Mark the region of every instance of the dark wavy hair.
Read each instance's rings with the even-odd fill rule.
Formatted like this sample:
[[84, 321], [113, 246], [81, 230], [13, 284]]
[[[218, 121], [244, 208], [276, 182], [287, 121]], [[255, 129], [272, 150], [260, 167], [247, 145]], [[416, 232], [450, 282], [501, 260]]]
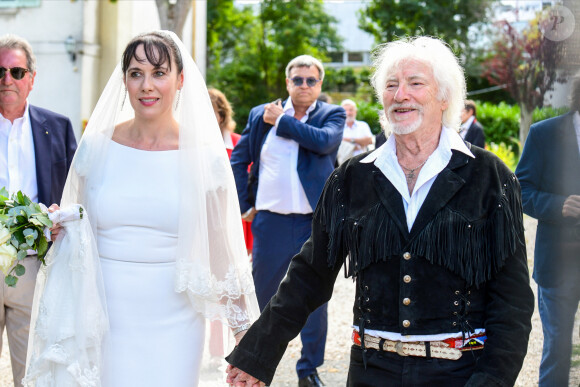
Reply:
[[[122, 70], [124, 75], [128, 69], [133, 58], [140, 63], [147, 61], [155, 67], [160, 67], [167, 62], [170, 71], [172, 68], [172, 63], [175, 63], [179, 74], [183, 69], [183, 62], [177, 46], [171, 37], [166, 33], [159, 31], [144, 33], [137, 36], [130, 41], [124, 51], [122, 57]], [[143, 44], [146, 58], [141, 58], [136, 55], [136, 49]]]

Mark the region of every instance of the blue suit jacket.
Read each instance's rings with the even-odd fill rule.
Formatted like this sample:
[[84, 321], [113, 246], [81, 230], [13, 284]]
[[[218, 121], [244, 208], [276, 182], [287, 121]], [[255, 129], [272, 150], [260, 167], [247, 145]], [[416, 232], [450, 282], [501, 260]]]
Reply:
[[70, 120], [64, 116], [36, 106], [29, 105], [29, 109], [35, 153], [37, 186], [38, 186], [38, 200], [48, 206], [54, 203], [59, 203], [62, 195], [65, 182], [77, 145]]
[[474, 120], [468, 129], [465, 136], [464, 140], [468, 142], [481, 148], [485, 148], [485, 136], [483, 128], [481, 124], [476, 120]]
[[561, 283], [567, 274], [580, 270], [580, 223], [578, 219], [562, 217], [563, 203], [569, 195], [580, 195], [580, 156], [579, 147], [573, 123], [573, 112], [561, 116], [539, 122], [531, 126], [516, 173], [521, 185], [524, 212], [538, 220], [535, 249], [534, 278], [539, 285], [545, 287], [553, 287]]
[[[299, 177], [311, 207], [315, 209], [326, 180], [333, 170], [338, 148], [342, 140], [343, 131], [346, 115], [344, 108], [318, 101], [314, 110], [310, 112], [307, 122], [303, 123], [290, 116], [285, 115], [281, 118], [276, 132], [278, 136], [293, 140], [299, 143], [299, 151], [297, 169]], [[261, 150], [267, 135], [273, 126], [263, 122], [264, 104], [251, 109], [247, 125], [243, 132], [239, 141], [232, 153], [231, 162], [235, 179], [242, 213], [254, 206], [259, 182], [259, 167]], [[253, 163], [250, 177], [248, 171], [248, 166]]]

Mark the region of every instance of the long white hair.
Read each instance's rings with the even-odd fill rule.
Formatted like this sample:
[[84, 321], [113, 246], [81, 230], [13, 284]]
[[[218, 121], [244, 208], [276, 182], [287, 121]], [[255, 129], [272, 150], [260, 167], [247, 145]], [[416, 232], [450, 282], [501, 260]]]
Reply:
[[[378, 47], [373, 54], [373, 65], [375, 69], [371, 79], [371, 84], [375, 91], [378, 100], [383, 104], [383, 93], [385, 89], [387, 76], [405, 60], [416, 60], [426, 64], [431, 68], [438, 87], [437, 99], [448, 102], [448, 108], [443, 112], [442, 125], [458, 130], [461, 124], [460, 115], [463, 108], [466, 94], [466, 89], [464, 72], [457, 58], [446, 43], [437, 38], [422, 36], [406, 38], [384, 44]], [[381, 123], [386, 132], [390, 132], [390, 125], [385, 116], [381, 116]]]

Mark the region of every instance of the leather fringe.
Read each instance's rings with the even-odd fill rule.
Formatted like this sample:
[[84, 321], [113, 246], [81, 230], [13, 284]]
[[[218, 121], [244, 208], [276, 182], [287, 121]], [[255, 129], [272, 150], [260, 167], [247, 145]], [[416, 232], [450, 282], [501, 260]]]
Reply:
[[[462, 215], [446, 207], [438, 213], [424, 229], [410, 241], [404, 241], [399, 230], [381, 203], [377, 203], [363, 216], [357, 219], [346, 217], [348, 209], [344, 199], [344, 190], [336, 170], [328, 181], [315, 216], [324, 227], [329, 236], [329, 246], [328, 265], [333, 268], [338, 260], [345, 260], [345, 274], [354, 277], [362, 270], [374, 262], [380, 262], [401, 254], [403, 248], [415, 256], [422, 256], [433, 264], [442, 266], [466, 280], [468, 286], [478, 286], [490, 279], [503, 267], [506, 259], [516, 251], [517, 247], [523, 244], [523, 220], [521, 200], [514, 174], [502, 185], [502, 194], [496, 206], [487, 219], [470, 222]], [[341, 256], [343, 252], [349, 252], [347, 257]]]

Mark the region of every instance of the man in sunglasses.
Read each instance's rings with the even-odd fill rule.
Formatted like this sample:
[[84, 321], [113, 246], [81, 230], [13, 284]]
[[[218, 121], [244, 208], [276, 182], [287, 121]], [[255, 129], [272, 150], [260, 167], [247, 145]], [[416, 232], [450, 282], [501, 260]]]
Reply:
[[[76, 142], [70, 120], [62, 115], [29, 104], [27, 98], [33, 87], [36, 73], [35, 58], [28, 41], [13, 35], [0, 36], [0, 187], [6, 187], [10, 193], [21, 191], [30, 197], [33, 201], [47, 204], [59, 203], [68, 171], [76, 148]], [[24, 376], [32, 300], [39, 263], [32, 251], [21, 263], [25, 266], [26, 272], [19, 280], [15, 288], [7, 287], [4, 282], [4, 275], [0, 273], [0, 279], [3, 289], [0, 293], [0, 301], [2, 305], [0, 312], [0, 335], [6, 325], [14, 382], [15, 386], [21, 386], [21, 381]]]
[[[289, 96], [284, 102], [278, 101], [255, 107], [250, 113], [247, 125], [232, 153], [231, 162], [236, 182], [243, 219], [252, 221], [252, 230], [254, 237], [253, 256], [253, 275], [260, 309], [264, 309], [274, 294], [285, 275], [291, 260], [311, 234], [312, 216], [326, 180], [333, 170], [338, 148], [341, 142], [346, 114], [342, 107], [318, 101], [324, 77], [324, 69], [320, 61], [308, 55], [301, 55], [290, 61], [286, 68], [286, 86]], [[300, 387], [322, 385], [316, 370], [323, 362], [327, 328], [327, 305], [323, 304], [312, 314], [301, 332], [303, 354], [296, 365]], [[252, 164], [250, 174], [247, 167]]]
[[372, 85], [384, 109], [382, 128], [391, 133], [387, 142], [373, 152], [352, 157], [332, 173], [325, 186], [312, 221], [312, 236], [293, 259], [286, 276], [268, 305], [228, 358], [228, 381], [236, 387], [250, 387], [270, 384], [287, 345], [313, 310], [330, 299], [336, 278], [342, 270], [356, 281], [356, 295], [353, 300], [353, 324], [350, 363], [346, 386], [431, 387], [513, 386], [523, 363], [527, 348], [534, 302], [529, 280], [519, 184], [513, 172], [492, 153], [463, 141], [458, 132], [466, 90], [464, 72], [457, 58], [446, 44], [437, 38], [416, 37], [397, 40], [383, 45], [375, 57]]

